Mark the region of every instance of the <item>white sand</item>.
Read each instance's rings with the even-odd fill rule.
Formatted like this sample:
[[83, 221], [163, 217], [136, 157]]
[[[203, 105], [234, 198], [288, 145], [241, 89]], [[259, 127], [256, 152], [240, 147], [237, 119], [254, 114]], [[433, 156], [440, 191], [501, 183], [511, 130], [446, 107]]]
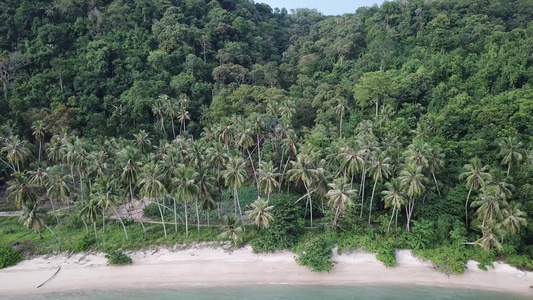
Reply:
[[[198, 246], [187, 250], [160, 248], [129, 253], [133, 261], [133, 265], [120, 267], [106, 266], [107, 261], [102, 254], [78, 254], [71, 256], [65, 263], [66, 255], [32, 258], [12, 267], [0, 270], [0, 295], [10, 295], [90, 289], [143, 288], [164, 286], [197, 285], [286, 284], [372, 284], [423, 285], [491, 290], [529, 295], [533, 296], [533, 272], [523, 272], [505, 264], [495, 263], [495, 268], [485, 271], [478, 269], [476, 262], [470, 261], [465, 274], [448, 276], [435, 270], [432, 264], [414, 257], [409, 250], [398, 250], [397, 255], [398, 267], [386, 268], [373, 253], [357, 252], [349, 254], [335, 255], [333, 259], [338, 262], [330, 273], [315, 273], [304, 267], [298, 265], [294, 260], [295, 254], [288, 251], [269, 254], [254, 254], [250, 246], [232, 251], [204, 246]], [[61, 265], [61, 271], [41, 288], [36, 288], [55, 273]]]

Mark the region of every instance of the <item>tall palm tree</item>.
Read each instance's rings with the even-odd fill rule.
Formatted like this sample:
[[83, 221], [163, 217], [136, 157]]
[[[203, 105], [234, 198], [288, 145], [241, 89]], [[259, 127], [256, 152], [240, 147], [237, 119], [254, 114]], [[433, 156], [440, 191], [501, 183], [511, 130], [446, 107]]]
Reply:
[[287, 100], [288, 101], [284, 101], [282, 105], [279, 108], [279, 113], [281, 117], [282, 121], [284, 121], [286, 123], [290, 123], [293, 116], [295, 112], [294, 103], [293, 101]]
[[178, 112], [179, 108], [176, 101], [174, 101], [174, 99], [169, 98], [168, 95], [163, 94], [159, 96], [159, 101], [161, 101], [164, 110], [166, 115], [171, 119], [173, 138], [177, 137], [176, 136], [175, 131], [174, 121], [178, 116]]
[[472, 207], [479, 207], [476, 212], [478, 216], [482, 221], [483, 226], [490, 221], [496, 221], [500, 219], [502, 213], [501, 208], [503, 205], [501, 195], [497, 187], [495, 186], [486, 186], [481, 188], [481, 192], [477, 200], [473, 201], [471, 204]]
[[[119, 151], [118, 156], [118, 164], [122, 169], [120, 179], [122, 183], [127, 186], [130, 206], [133, 202], [134, 196], [134, 187], [138, 182], [138, 178], [141, 166], [140, 161], [140, 155], [137, 149], [129, 145]], [[140, 222], [143, 229], [144, 233], [147, 233], [141, 217]], [[141, 199], [143, 206], [144, 208], [144, 200]]]
[[34, 137], [39, 143], [39, 148], [38, 159], [39, 163], [41, 161], [42, 151], [42, 141], [44, 140], [45, 134], [45, 128], [44, 123], [40, 120], [38, 120], [33, 123], [32, 128], [32, 133]]
[[502, 250], [502, 246], [500, 242], [501, 237], [503, 237], [504, 233], [500, 225], [492, 221], [490, 221], [485, 224], [478, 226], [482, 233], [482, 237], [477, 240], [474, 244], [478, 245], [485, 251], [489, 251], [494, 248], [497, 248], [498, 250]]
[[270, 224], [274, 219], [273, 215], [272, 215], [271, 211], [275, 206], [269, 206], [268, 200], [266, 201], [258, 196], [258, 199], [251, 204], [251, 210], [247, 211], [249, 218], [254, 221], [258, 229], [260, 228], [267, 229], [269, 228]]
[[57, 135], [53, 135], [51, 139], [45, 150], [49, 159], [54, 162], [59, 163], [63, 162], [65, 159], [66, 153], [66, 149], [63, 145], [61, 138]]
[[[183, 200], [184, 204], [185, 219], [186, 235], [188, 238], [188, 212], [187, 214], [188, 201], [191, 201], [200, 193], [198, 185], [196, 185], [195, 180], [198, 174], [191, 168], [183, 165], [176, 170], [176, 176], [172, 179], [172, 183], [174, 187], [174, 194], [176, 198]], [[175, 215], [175, 219], [176, 233], [177, 231], [177, 219]], [[198, 211], [198, 207], [196, 204], [196, 210]], [[197, 219], [198, 217], [198, 212], [197, 213]]]
[[180, 134], [182, 134], [186, 129], [186, 122], [191, 120], [189, 111], [182, 109], [178, 112], [178, 120], [179, 120], [181, 125], [180, 128]]
[[[286, 158], [285, 165], [281, 173], [280, 184], [278, 193], [281, 193], [281, 186], [283, 183], [284, 176], [286, 175], [287, 168], [291, 159], [295, 157], [298, 151], [298, 139], [294, 130], [290, 130], [287, 134], [286, 138], [282, 140], [281, 147], [282, 156], [280, 163], [280, 171], [283, 162], [284, 156], [288, 157]], [[287, 188], [289, 185], [287, 183]]]
[[407, 204], [403, 190], [402, 184], [401, 180], [397, 178], [393, 178], [390, 182], [385, 183], [386, 190], [382, 191], [383, 197], [384, 202], [385, 200], [385, 208], [393, 207], [393, 209], [386, 233], [389, 233], [392, 220], [396, 213], [396, 228], [397, 224], [398, 213], [401, 209], [401, 207]]
[[428, 169], [432, 176], [438, 193], [440, 196], [440, 191], [437, 180], [435, 174], [438, 171], [444, 166], [444, 155], [441, 150], [438, 146], [434, 146], [429, 149], [428, 156]]
[[310, 206], [310, 213], [311, 227], [313, 227], [313, 216], [312, 199], [311, 194], [310, 187], [317, 176], [318, 171], [314, 165], [312, 160], [310, 156], [305, 154], [300, 154], [296, 157], [296, 161], [291, 161], [292, 169], [287, 172], [290, 181], [294, 181], [297, 186], [301, 181], [305, 187], [307, 200], [306, 207]]
[[242, 240], [241, 231], [242, 233], [243, 229], [240, 225], [241, 225], [239, 221], [232, 215], [226, 215], [225, 224], [223, 230], [223, 231], [219, 236], [220, 239], [229, 239], [231, 240], [233, 244], [239, 244]]
[[6, 191], [8, 200], [13, 200], [17, 208], [22, 208], [36, 201], [38, 196], [37, 186], [31, 182], [25, 174], [19, 172], [13, 174], [14, 178], [7, 183], [8, 187]]
[[503, 157], [501, 163], [507, 165], [508, 165], [507, 176], [509, 175], [512, 165], [516, 165], [522, 161], [523, 157], [523, 153], [524, 151], [522, 142], [520, 142], [516, 136], [509, 136], [501, 141], [499, 144], [500, 148], [499, 156]]
[[25, 162], [31, 155], [30, 150], [26, 147], [25, 142], [21, 140], [16, 136], [12, 136], [4, 143], [4, 147], [0, 148], [0, 152], [6, 153], [6, 156], [9, 162], [13, 164], [16, 168], [17, 172], [20, 172], [20, 164]]
[[466, 185], [469, 190], [465, 204], [465, 221], [468, 227], [468, 203], [471, 193], [473, 189], [478, 189], [484, 186], [486, 181], [490, 180], [493, 177], [488, 173], [489, 166], [487, 165], [483, 166], [479, 158], [475, 157], [471, 159], [469, 164], [464, 165], [464, 169], [466, 169], [466, 172], [461, 173], [459, 177], [461, 179], [466, 179]]
[[[215, 179], [208, 167], [202, 166], [198, 169], [198, 173], [196, 179], [196, 183], [199, 189], [196, 201], [201, 201], [201, 206], [204, 211], [206, 211], [207, 221], [209, 227], [209, 219], [210, 211], [215, 208], [216, 204], [213, 199], [213, 195], [215, 190], [213, 183]], [[199, 230], [199, 216], [197, 210], [198, 232]]]
[[84, 220], [90, 221], [93, 223], [93, 227], [96, 240], [98, 238], [97, 233], [96, 227], [97, 219], [99, 214], [100, 208], [98, 204], [98, 200], [93, 198], [88, 201], [80, 211], [80, 217]]
[[153, 100], [152, 111], [153, 113], [156, 117], [157, 118], [160, 125], [161, 130], [164, 136], [166, 136], [166, 132], [164, 124], [164, 119], [166, 115], [166, 112], [163, 100], [165, 99], [160, 97], [159, 98], [154, 101]]
[[141, 197], [144, 197], [155, 201], [158, 206], [164, 231], [165, 238], [167, 238], [167, 235], [163, 212], [161, 205], [158, 200], [166, 194], [166, 189], [164, 185], [161, 181], [161, 176], [157, 173], [159, 172], [158, 167], [154, 162], [151, 162], [143, 166], [141, 174], [143, 179], [139, 181], [140, 190], [139, 191]]
[[351, 188], [351, 184], [349, 183], [343, 178], [342, 180], [338, 180], [333, 183], [327, 184], [332, 188], [327, 192], [326, 196], [329, 200], [328, 205], [334, 209], [335, 213], [334, 220], [332, 226], [336, 227], [340, 215], [345, 212], [346, 208], [353, 205], [352, 198], [357, 194], [357, 190]]
[[427, 170], [429, 162], [428, 156], [429, 158], [430, 146], [420, 138], [415, 138], [411, 144], [407, 148], [405, 155], [407, 164], [414, 164], [417, 166], [422, 168], [422, 170]]
[[259, 187], [263, 192], [267, 194], [267, 201], [269, 201], [271, 193], [277, 188], [278, 188], [280, 184], [276, 178], [282, 174], [276, 172], [278, 169], [274, 167], [272, 161], [264, 161], [260, 163], [258, 171], [258, 183]]
[[339, 150], [338, 159], [340, 162], [340, 167], [343, 172], [346, 176], [350, 176], [351, 179], [349, 183], [353, 186], [354, 177], [356, 173], [361, 171], [363, 169], [364, 161], [363, 157], [356, 151], [352, 147], [346, 146], [348, 147], [341, 147]]
[[234, 202], [235, 208], [235, 216], [237, 213], [237, 207], [241, 216], [241, 220], [243, 220], [243, 216], [240, 204], [237, 190], [242, 186], [246, 178], [246, 165], [244, 160], [241, 157], [233, 156], [226, 165], [226, 169], [221, 172], [223, 177], [225, 180], [225, 185], [233, 189]]
[[342, 98], [339, 98], [335, 101], [337, 101], [337, 105], [334, 108], [334, 112], [340, 117], [339, 128], [339, 136], [342, 140], [342, 132], [343, 118], [348, 107], [347, 107], [346, 103], [346, 99]]
[[501, 227], [506, 232], [510, 234], [517, 234], [521, 226], [525, 226], [527, 223], [527, 214], [521, 210], [521, 203], [510, 203], [507, 207], [502, 210], [502, 215], [503, 219], [501, 223]]
[[243, 150], [248, 155], [249, 159], [253, 171], [254, 181], [257, 187], [257, 174], [256, 170], [249, 148], [254, 145], [253, 133], [251, 128], [248, 122], [242, 122], [237, 128], [237, 132], [236, 136], [235, 145]]
[[414, 164], [409, 164], [401, 171], [398, 177], [405, 192], [405, 194], [409, 197], [409, 201], [406, 207], [407, 220], [406, 231], [409, 232], [410, 230], [410, 222], [414, 208], [415, 203], [415, 199], [425, 192], [425, 188], [424, 184], [426, 181], [426, 177], [422, 173], [421, 167]]
[[383, 152], [380, 150], [376, 150], [375, 154], [373, 158], [369, 167], [369, 171], [374, 181], [371, 198], [369, 210], [369, 214], [368, 225], [371, 221], [372, 208], [373, 200], [377, 183], [383, 179], [383, 178], [387, 178], [391, 174], [390, 169], [391, 167], [389, 163], [391, 157], [387, 157], [385, 152]]

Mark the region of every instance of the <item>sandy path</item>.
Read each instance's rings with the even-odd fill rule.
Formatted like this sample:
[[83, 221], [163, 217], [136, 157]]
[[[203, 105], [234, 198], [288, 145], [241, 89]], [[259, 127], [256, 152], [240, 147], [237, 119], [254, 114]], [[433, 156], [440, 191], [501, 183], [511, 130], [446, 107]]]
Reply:
[[[106, 260], [102, 254], [74, 255], [65, 262], [65, 256], [41, 257], [25, 261], [15, 266], [0, 271], [0, 295], [9, 295], [89, 289], [124, 288], [142, 288], [162, 286], [194, 285], [279, 284], [372, 284], [424, 285], [471, 288], [524, 294], [533, 296], [533, 273], [520, 271], [505, 264], [495, 263], [495, 269], [487, 271], [479, 270], [474, 262], [469, 262], [469, 269], [462, 275], [447, 276], [433, 269], [431, 263], [422, 261], [415, 257], [407, 250], [401, 250], [397, 252], [398, 267], [387, 268], [375, 258], [375, 254], [362, 252], [334, 256], [338, 263], [330, 273], [315, 273], [304, 267], [297, 265], [294, 259], [295, 254], [287, 251], [270, 254], [254, 254], [249, 246], [232, 252], [214, 248], [200, 248], [184, 250], [173, 250], [163, 249], [142, 251], [130, 253], [134, 263], [130, 266], [118, 267], [106, 266]], [[35, 288], [54, 274], [59, 266], [63, 266], [58, 275], [41, 288]]]

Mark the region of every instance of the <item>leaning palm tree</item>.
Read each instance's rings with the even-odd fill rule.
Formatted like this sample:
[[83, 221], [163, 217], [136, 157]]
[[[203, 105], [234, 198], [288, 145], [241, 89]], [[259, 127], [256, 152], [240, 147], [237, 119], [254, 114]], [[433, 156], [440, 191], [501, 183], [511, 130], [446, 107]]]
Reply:
[[98, 200], [93, 198], [86, 203], [80, 211], [80, 217], [84, 220], [90, 221], [93, 223], [93, 227], [96, 240], [98, 238], [97, 233], [96, 226], [97, 228], [97, 221], [100, 209], [99, 205], [98, 204]]
[[30, 181], [26, 175], [22, 173], [18, 172], [13, 174], [13, 179], [8, 182], [8, 187], [6, 191], [8, 200], [14, 200], [16, 207], [20, 209], [25, 207], [31, 203], [35, 202], [38, 196], [38, 187]]
[[459, 177], [461, 179], [466, 179], [466, 185], [469, 190], [466, 200], [465, 205], [465, 221], [468, 227], [468, 203], [471, 193], [473, 189], [478, 189], [484, 186], [486, 181], [490, 180], [493, 177], [488, 173], [489, 166], [487, 165], [483, 166], [479, 158], [475, 157], [470, 160], [470, 163], [465, 165], [464, 168], [466, 172], [461, 173]]
[[235, 216], [237, 213], [237, 207], [240, 215], [242, 221], [243, 220], [243, 216], [239, 200], [237, 191], [243, 184], [246, 177], [246, 165], [245, 161], [241, 158], [236, 156], [231, 158], [229, 162], [226, 165], [226, 169], [221, 172], [222, 175], [225, 180], [225, 185], [233, 189], [234, 202], [235, 208]]
[[512, 166], [512, 165], [516, 165], [522, 161], [523, 157], [523, 153], [524, 151], [522, 142], [518, 141], [517, 136], [509, 136], [503, 140], [499, 143], [500, 149], [499, 156], [503, 157], [501, 163], [508, 166], [507, 173], [508, 177]]
[[410, 230], [410, 222], [414, 208], [415, 203], [415, 199], [425, 192], [425, 188], [424, 184], [426, 181], [426, 177], [422, 173], [422, 168], [414, 164], [409, 164], [401, 171], [398, 177], [405, 192], [405, 194], [409, 197], [409, 201], [406, 207], [407, 220], [406, 231], [409, 232]]
[[380, 150], [376, 150], [372, 160], [369, 167], [369, 171], [374, 181], [369, 209], [369, 214], [368, 225], [371, 222], [372, 206], [375, 190], [377, 183], [383, 179], [388, 177], [391, 173], [390, 171], [391, 167], [389, 163], [391, 157], [387, 157], [385, 152], [383, 152]]
[[258, 199], [251, 204], [251, 210], [247, 211], [248, 217], [253, 220], [256, 225], [258, 229], [261, 228], [265, 229], [269, 228], [270, 224], [274, 219], [273, 215], [272, 215], [271, 211], [275, 206], [269, 206], [268, 201], [258, 197]]
[[[199, 188], [196, 184], [195, 181], [197, 174], [192, 168], [182, 165], [177, 169], [175, 174], [176, 176], [172, 179], [172, 183], [174, 187], [174, 191], [173, 192], [177, 200], [178, 199], [182, 199], [184, 203], [185, 221], [186, 233], [186, 237], [188, 237], [188, 212], [187, 214], [188, 201], [192, 201], [199, 193]], [[177, 219], [175, 214], [175, 229], [177, 233]], [[175, 211], [177, 206], [174, 206]], [[196, 207], [198, 209], [197, 204]]]
[[297, 186], [301, 181], [305, 187], [306, 193], [305, 197], [307, 198], [306, 207], [309, 206], [310, 208], [310, 213], [311, 227], [313, 227], [313, 213], [311, 192], [310, 188], [312, 185], [318, 174], [317, 168], [314, 165], [312, 160], [310, 156], [305, 154], [298, 154], [296, 161], [291, 161], [292, 169], [288, 171], [287, 175], [288, 175], [290, 181], [294, 181]]
[[482, 222], [483, 227], [488, 221], [493, 221], [495, 222], [501, 218], [502, 213], [501, 209], [504, 204], [497, 186], [486, 186], [481, 189], [481, 192], [477, 200], [471, 202], [471, 207], [479, 207], [476, 212], [479, 218]]
[[277, 188], [278, 188], [280, 184], [277, 179], [281, 174], [276, 172], [278, 169], [274, 167], [272, 161], [262, 161], [259, 166], [257, 171], [258, 175], [258, 183], [259, 187], [263, 192], [267, 194], [267, 201], [269, 201], [271, 193]]
[[139, 181], [140, 191], [139, 190], [140, 196], [154, 201], [158, 206], [164, 231], [165, 238], [167, 238], [167, 235], [163, 212], [161, 205], [158, 200], [166, 194], [166, 189], [161, 181], [161, 177], [158, 173], [158, 167], [154, 162], [150, 162], [143, 167], [142, 171], [142, 175], [143, 179]]
[[502, 215], [503, 219], [501, 222], [501, 226], [503, 230], [507, 233], [512, 234], [517, 234], [521, 226], [525, 226], [527, 223], [527, 214], [521, 210], [521, 203], [510, 203], [507, 207], [502, 210]]
[[382, 192], [383, 196], [383, 200], [385, 201], [385, 208], [393, 207], [393, 209], [386, 233], [389, 233], [393, 217], [396, 215], [396, 228], [397, 226], [398, 213], [401, 209], [401, 207], [407, 204], [403, 190], [401, 180], [397, 178], [393, 178], [390, 182], [385, 183], [386, 190]]
[[32, 133], [35, 139], [35, 140], [39, 142], [39, 148], [38, 159], [39, 163], [41, 161], [42, 151], [42, 140], [43, 142], [45, 136], [45, 132], [44, 123], [40, 120], [34, 122], [31, 128], [33, 131]]
[[219, 235], [219, 238], [222, 239], [227, 240], [227, 239], [231, 240], [234, 245], [239, 244], [242, 240], [241, 233], [244, 229], [240, 226], [240, 222], [232, 215], [227, 215], [225, 220], [225, 224], [223, 228], [223, 232]]
[[352, 198], [357, 194], [357, 190], [351, 188], [351, 184], [344, 179], [338, 180], [333, 183], [327, 184], [332, 188], [327, 192], [326, 196], [329, 200], [328, 204], [335, 212], [334, 220], [332, 226], [336, 227], [338, 223], [339, 216], [345, 212], [346, 208], [353, 205]]
[[348, 107], [347, 107], [346, 103], [346, 99], [342, 98], [339, 98], [335, 101], [337, 101], [337, 105], [334, 108], [334, 112], [340, 117], [339, 130], [339, 136], [342, 140], [342, 134], [343, 118]]
[[24, 208], [23, 214], [20, 216], [19, 221], [22, 225], [32, 229], [35, 233], [39, 234], [40, 239], [43, 239], [42, 235], [41, 230], [44, 227], [48, 229], [55, 237], [60, 244], [62, 242], [59, 238], [49, 226], [47, 226], [44, 220], [44, 216], [39, 212], [38, 208], [38, 204], [36, 202], [32, 202], [27, 204]]
[[21, 140], [17, 136], [13, 136], [4, 143], [4, 147], [1, 148], [0, 151], [1, 152], [5, 153], [8, 160], [11, 163], [16, 167], [17, 172], [20, 172], [20, 164], [25, 162], [31, 155], [30, 150], [26, 147], [25, 142]]

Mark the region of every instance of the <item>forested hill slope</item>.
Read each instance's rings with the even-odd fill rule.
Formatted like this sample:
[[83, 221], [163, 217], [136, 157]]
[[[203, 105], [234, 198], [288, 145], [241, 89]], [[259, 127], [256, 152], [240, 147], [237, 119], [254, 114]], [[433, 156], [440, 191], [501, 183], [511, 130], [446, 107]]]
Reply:
[[[250, 161], [245, 178], [252, 185], [256, 167], [268, 158], [279, 169], [281, 185], [322, 205], [317, 216], [331, 216], [331, 210], [324, 207], [327, 192], [339, 178], [349, 179], [350, 187], [358, 188], [358, 201], [368, 213], [368, 223], [389, 222], [401, 211], [400, 222], [410, 223], [416, 198], [415, 220], [447, 220], [443, 236], [447, 238], [452, 224], [463, 221], [467, 232], [481, 237], [479, 243], [489, 250], [503, 239], [502, 228], [514, 236], [505, 238], [512, 248], [533, 258], [533, 222], [525, 222], [533, 217], [533, 171], [530, 147], [533, 127], [533, 0], [400, 0], [360, 9], [354, 14], [324, 16], [314, 10], [304, 9], [288, 12], [249, 0], [54, 0], [5, 0], [0, 3], [0, 78], [3, 92], [0, 96], [0, 153], [6, 181], [14, 171], [35, 169], [32, 163], [42, 158], [70, 167], [73, 186], [83, 179], [83, 171], [67, 159], [51, 156], [56, 146], [76, 144], [65, 137], [72, 135], [94, 141], [103, 137], [135, 139], [146, 161], [159, 159], [167, 143], [178, 135], [189, 135], [217, 146]], [[313, 166], [315, 193], [303, 188], [296, 171], [284, 175], [286, 169]], [[18, 140], [27, 140], [28, 152], [21, 157], [8, 154]], [[387, 191], [401, 195], [403, 200], [394, 204], [386, 202]], [[154, 148], [138, 139], [151, 136]], [[336, 212], [334, 224], [339, 216], [339, 204], [331, 203]], [[217, 173], [216, 186], [225, 185]], [[46, 153], [38, 149], [49, 142]]]

